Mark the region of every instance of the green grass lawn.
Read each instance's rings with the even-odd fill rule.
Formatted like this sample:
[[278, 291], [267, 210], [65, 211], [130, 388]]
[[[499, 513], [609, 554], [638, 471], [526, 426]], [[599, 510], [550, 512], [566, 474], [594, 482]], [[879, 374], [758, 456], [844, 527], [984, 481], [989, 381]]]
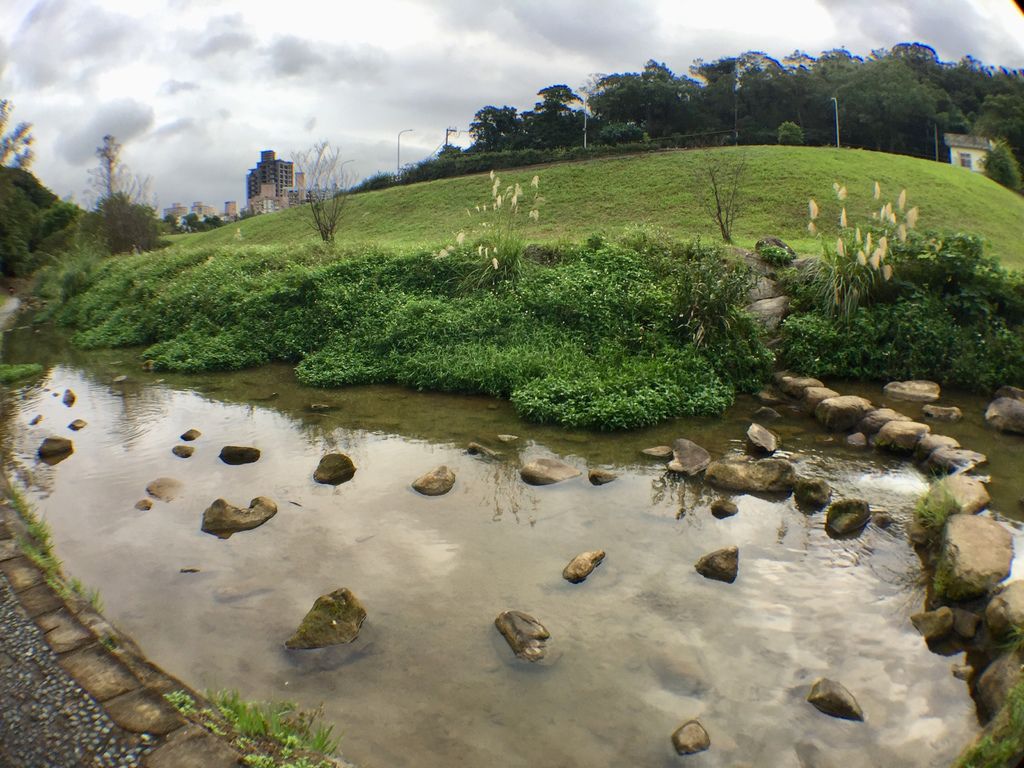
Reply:
[[[833, 228], [840, 208], [831, 186], [837, 181], [848, 186], [847, 205], [850, 222], [864, 221], [878, 205], [871, 197], [875, 180], [882, 186], [882, 201], [895, 201], [901, 189], [907, 188], [908, 205], [920, 207], [919, 228], [973, 232], [985, 238], [990, 252], [1012, 268], [1024, 270], [1024, 198], [980, 175], [950, 165], [902, 156], [858, 150], [802, 147], [761, 146], [717, 149], [713, 152], [745, 156], [747, 164], [742, 190], [744, 205], [733, 235], [737, 244], [748, 247], [765, 235], [781, 236], [802, 253], [819, 253], [821, 244], [807, 233], [807, 199], [813, 196], [821, 207], [821, 229]], [[535, 173], [540, 176], [540, 223], [526, 227], [527, 240], [538, 242], [563, 240], [580, 241], [592, 233], [617, 234], [632, 224], [648, 224], [682, 237], [720, 238], [716, 226], [702, 207], [701, 198], [707, 182], [700, 175], [700, 151], [672, 151], [552, 165], [499, 173], [503, 186], [511, 181], [526, 185]], [[398, 248], [439, 247], [450, 242], [461, 229], [470, 234], [477, 218], [466, 212], [489, 201], [489, 180], [483, 174], [354, 195], [349, 200], [338, 237], [339, 245], [375, 244]], [[177, 247], [234, 243], [240, 231], [243, 242], [274, 244], [311, 240], [316, 237], [301, 209], [256, 217], [207, 233], [174, 238]]]

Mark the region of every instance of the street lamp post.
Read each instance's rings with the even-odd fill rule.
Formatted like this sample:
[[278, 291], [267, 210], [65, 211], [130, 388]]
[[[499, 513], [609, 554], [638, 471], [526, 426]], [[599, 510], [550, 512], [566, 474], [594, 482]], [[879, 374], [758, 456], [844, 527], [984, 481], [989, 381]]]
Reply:
[[396, 161], [396, 176], [400, 171], [400, 151], [401, 137], [404, 133], [413, 131], [413, 129], [404, 129], [398, 132], [397, 138]]
[[840, 146], [840, 133], [839, 126], [838, 107], [838, 103], [837, 99], [834, 95], [831, 99], [834, 103], [835, 121], [836, 147], [839, 148]]

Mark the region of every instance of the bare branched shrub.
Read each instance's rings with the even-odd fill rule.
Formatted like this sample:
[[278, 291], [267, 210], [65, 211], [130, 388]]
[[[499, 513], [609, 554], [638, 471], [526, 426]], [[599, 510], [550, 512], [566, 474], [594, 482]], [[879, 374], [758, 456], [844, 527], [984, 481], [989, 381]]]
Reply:
[[747, 159], [744, 153], [704, 150], [697, 165], [698, 171], [698, 182], [701, 188], [701, 201], [706, 211], [717, 224], [724, 242], [732, 243], [733, 225], [742, 212], [741, 184], [746, 171]]
[[343, 170], [340, 149], [331, 146], [330, 141], [324, 140], [301, 152], [292, 152], [296, 175], [303, 174], [303, 184], [298, 188], [309, 213], [310, 223], [325, 243], [333, 242], [348, 196]]

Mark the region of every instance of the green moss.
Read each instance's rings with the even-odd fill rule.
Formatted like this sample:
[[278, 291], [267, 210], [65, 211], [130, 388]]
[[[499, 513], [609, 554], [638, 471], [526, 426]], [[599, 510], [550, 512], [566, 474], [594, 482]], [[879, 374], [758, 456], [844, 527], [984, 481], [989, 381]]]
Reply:
[[22, 380], [40, 375], [43, 371], [43, 367], [40, 364], [30, 363], [28, 364], [0, 364], [0, 384], [11, 384]]
[[960, 756], [955, 764], [954, 768], [1015, 768], [1024, 757], [1024, 680], [1011, 690], [1003, 707], [981, 737]]
[[916, 522], [928, 531], [930, 538], [934, 541], [941, 535], [950, 516], [958, 512], [958, 505], [949, 490], [944, 480], [939, 480], [931, 485], [928, 492], [919, 500], [915, 508], [914, 517]]

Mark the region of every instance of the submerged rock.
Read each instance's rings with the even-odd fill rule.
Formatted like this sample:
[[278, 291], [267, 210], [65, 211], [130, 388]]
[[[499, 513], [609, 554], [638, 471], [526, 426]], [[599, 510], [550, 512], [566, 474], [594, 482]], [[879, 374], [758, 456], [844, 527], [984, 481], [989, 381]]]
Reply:
[[170, 502], [180, 494], [184, 487], [183, 483], [175, 478], [167, 477], [160, 477], [150, 482], [145, 489], [146, 493], [151, 497], [166, 502]]
[[87, 422], [81, 419], [76, 419], [67, 425], [69, 430], [75, 431], [79, 431], [87, 426]]
[[28, 422], [30, 426], [34, 426], [40, 423], [43, 418], [41, 414], [38, 414]]
[[201, 530], [226, 540], [236, 532], [253, 529], [262, 525], [277, 513], [276, 503], [267, 497], [257, 497], [252, 500], [248, 508], [242, 508], [232, 505], [222, 498], [214, 501], [204, 512]]
[[876, 447], [895, 453], [907, 454], [912, 453], [922, 438], [929, 433], [931, 429], [929, 425], [911, 421], [890, 421], [883, 426], [875, 436], [875, 443]]
[[313, 475], [314, 481], [321, 484], [338, 485], [351, 480], [356, 472], [356, 468], [351, 458], [343, 453], [329, 453], [322, 457]]
[[956, 422], [962, 420], [962, 412], [960, 408], [953, 406], [941, 406], [930, 404], [922, 406], [922, 414], [925, 418], [936, 421], [949, 422]]
[[172, 454], [181, 458], [188, 458], [192, 456], [195, 450], [194, 446], [184, 445], [177, 445], [172, 448]]
[[645, 455], [657, 459], [667, 461], [673, 459], [673, 450], [671, 446], [664, 445], [660, 446], [656, 446], [644, 449], [640, 452]]
[[39, 458], [48, 463], [54, 464], [62, 460], [73, 453], [74, 449], [72, 441], [67, 438], [56, 436], [52, 436], [44, 439], [40, 445], [37, 452]]
[[831, 504], [826, 511], [826, 528], [831, 535], [841, 536], [857, 532], [864, 528], [870, 520], [870, 507], [867, 502], [859, 499], [842, 499]]
[[751, 492], [788, 492], [792, 490], [796, 478], [794, 467], [789, 461], [777, 458], [755, 459], [745, 456], [727, 456], [711, 463], [707, 468], [705, 477], [711, 485], [721, 489]]
[[223, 447], [220, 452], [219, 457], [224, 463], [231, 465], [239, 465], [256, 462], [261, 457], [261, 451], [255, 447], [227, 445]]
[[738, 571], [738, 547], [733, 546], [720, 549], [702, 556], [695, 564], [695, 569], [698, 573], [706, 578], [731, 583], [735, 581]]
[[724, 519], [738, 514], [738, 506], [733, 502], [723, 498], [717, 498], [710, 504], [710, 510], [713, 516], [718, 519]]
[[1007, 585], [998, 592], [990, 601], [986, 607], [985, 614], [985, 619], [991, 633], [997, 637], [1006, 635], [1013, 631], [1024, 632], [1024, 581], [1017, 580]]
[[501, 454], [497, 451], [476, 442], [471, 442], [467, 445], [466, 452], [471, 455], [477, 455], [489, 458], [498, 458]]
[[180, 436], [181, 441], [190, 442], [195, 440], [200, 437], [202, 433], [198, 430], [194, 428], [190, 428]]
[[913, 614], [910, 618], [913, 625], [926, 640], [932, 640], [947, 636], [954, 628], [954, 613], [948, 606], [943, 606], [933, 611], [924, 611]]
[[1024, 400], [1006, 397], [1001, 397], [991, 402], [986, 410], [985, 419], [990, 425], [1001, 431], [1020, 434], [1024, 434]]
[[562, 573], [563, 578], [572, 583], [579, 583], [585, 580], [590, 574], [603, 560], [606, 554], [604, 550], [597, 550], [584, 552], [576, 556], [564, 569]]
[[517, 441], [520, 437], [518, 435], [508, 434], [498, 434], [497, 437], [498, 440], [503, 443], [509, 443]]
[[520, 473], [522, 480], [531, 485], [544, 485], [553, 484], [576, 477], [582, 474], [580, 470], [560, 460], [548, 458], [541, 458], [528, 463], [521, 468]]
[[700, 722], [696, 720], [690, 720], [680, 726], [672, 735], [672, 742], [674, 747], [679, 755], [687, 755], [706, 751], [710, 746], [710, 738], [707, 732]]
[[672, 448], [672, 459], [667, 466], [669, 470], [690, 476], [694, 476], [704, 471], [711, 462], [711, 456], [703, 447], [685, 438], [680, 438], [674, 441]]
[[618, 475], [616, 473], [606, 470], [597, 468], [588, 470], [588, 479], [592, 485], [598, 486], [610, 483], [617, 479]]
[[884, 394], [891, 398], [912, 402], [920, 402], [929, 403], [938, 400], [941, 392], [939, 384], [926, 380], [895, 381], [886, 384], [883, 390]]
[[354, 594], [346, 588], [342, 588], [318, 597], [294, 634], [285, 644], [288, 649], [309, 649], [320, 648], [331, 645], [349, 643], [355, 640], [367, 615], [365, 608]]
[[945, 595], [954, 600], [962, 600], [980, 596], [988, 592], [1009, 575], [1013, 556], [1013, 543], [1011, 533], [995, 520], [985, 517], [956, 514], [950, 517], [946, 525], [937, 578], [943, 577]]
[[778, 437], [774, 433], [762, 426], [756, 423], [752, 423], [748, 428], [746, 435], [746, 443], [748, 452], [754, 455], [761, 456], [769, 456], [775, 452], [779, 447], [780, 442]]
[[760, 421], [772, 421], [781, 419], [782, 415], [778, 411], [773, 408], [765, 406], [761, 406], [753, 414], [753, 419]]
[[541, 660], [547, 654], [546, 642], [550, 637], [550, 633], [538, 620], [526, 613], [516, 610], [503, 611], [496, 617], [494, 625], [506, 640], [516, 656], [527, 661], [534, 662]]
[[859, 721], [863, 721], [863, 711], [852, 694], [839, 682], [826, 678], [820, 678], [813, 683], [806, 700], [826, 715], [839, 718]]
[[63, 404], [70, 407], [74, 404], [76, 400], [76, 396], [74, 392], [70, 389], [66, 389], [63, 394], [62, 399]]
[[141, 511], [147, 511], [152, 509], [153, 503], [149, 498], [143, 498], [138, 501], [134, 506], [135, 509]]
[[824, 479], [816, 478], [798, 478], [794, 486], [794, 494], [797, 504], [805, 510], [814, 511], [820, 510], [829, 502], [832, 492], [831, 486]]
[[416, 479], [412, 484], [413, 489], [421, 494], [429, 496], [439, 496], [448, 493], [454, 485], [456, 478], [454, 472], [445, 465], [441, 465]]
[[872, 403], [864, 398], [851, 395], [846, 395], [822, 400], [816, 407], [814, 413], [816, 420], [830, 431], [848, 431], [860, 422], [864, 415], [873, 409]]

